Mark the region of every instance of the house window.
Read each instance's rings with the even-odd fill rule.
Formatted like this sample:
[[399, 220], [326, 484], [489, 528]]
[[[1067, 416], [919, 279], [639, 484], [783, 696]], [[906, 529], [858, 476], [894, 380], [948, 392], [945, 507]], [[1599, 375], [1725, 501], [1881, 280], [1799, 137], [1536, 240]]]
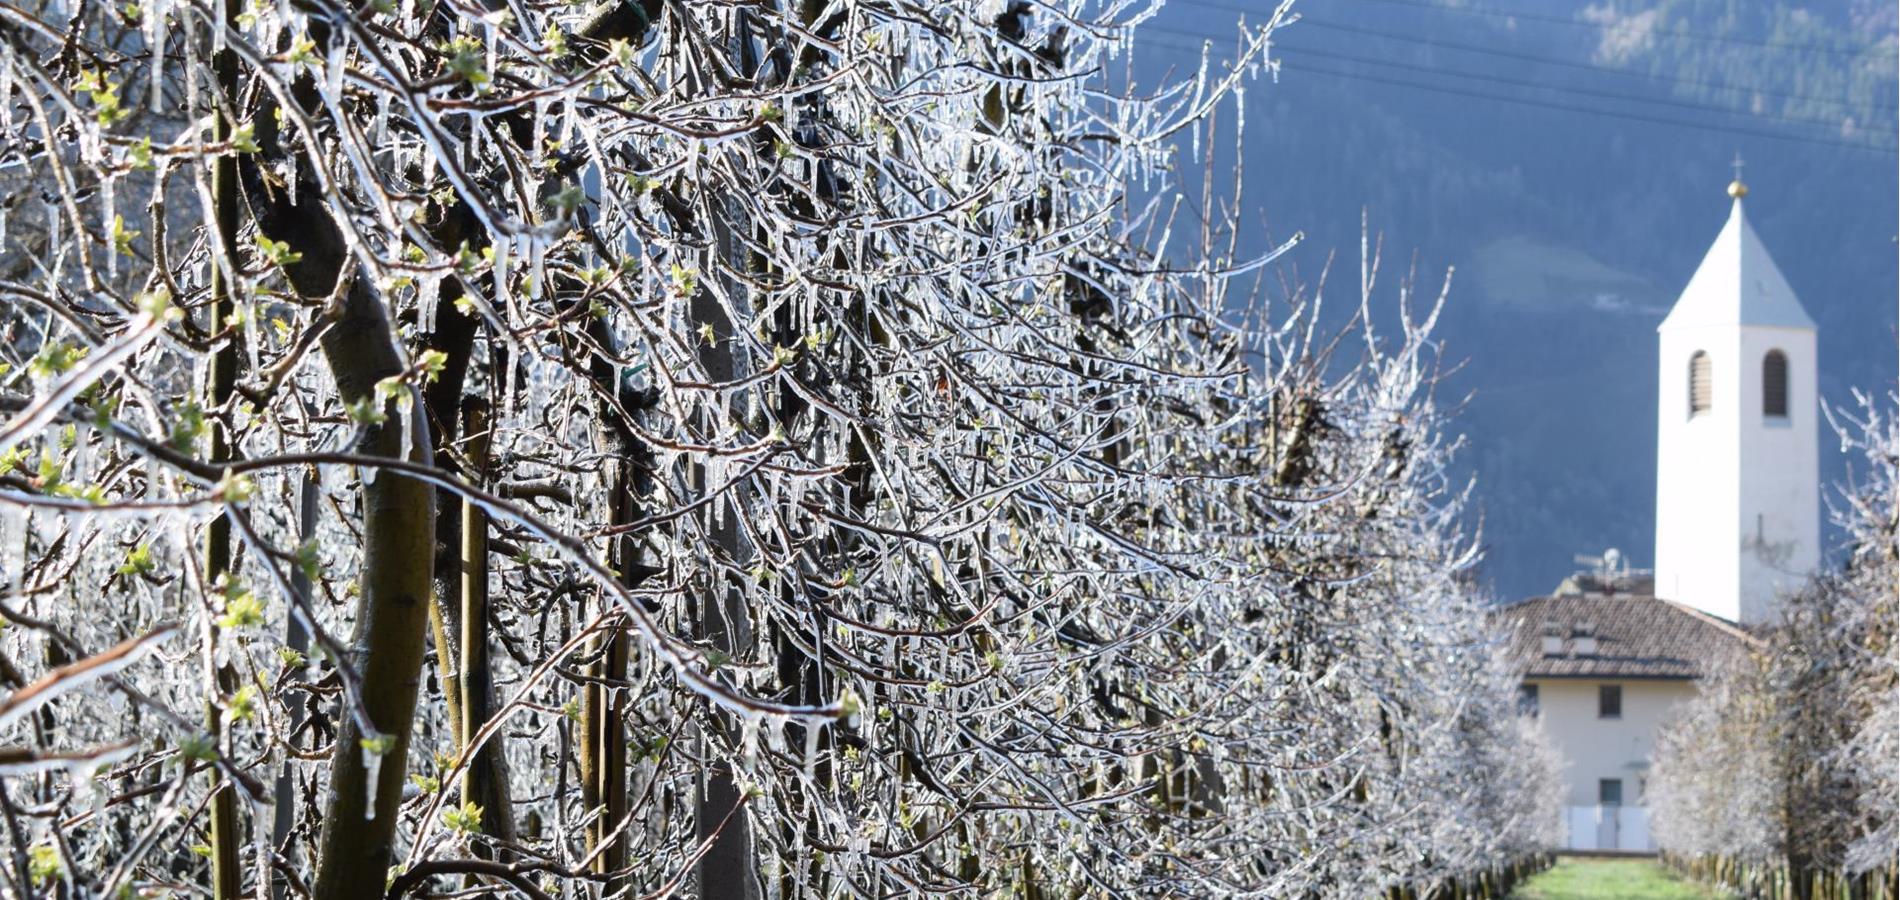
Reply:
[[1712, 382], [1711, 359], [1706, 352], [1698, 350], [1691, 357], [1689, 371], [1689, 387], [1690, 413], [1692, 417], [1708, 412], [1712, 407]]
[[1538, 686], [1534, 684], [1525, 684], [1520, 686], [1518, 697], [1518, 707], [1520, 714], [1529, 715], [1536, 715], [1539, 710], [1539, 693]]
[[1599, 719], [1621, 719], [1621, 685], [1599, 685]]
[[1599, 779], [1599, 805], [1608, 806], [1620, 806], [1622, 802], [1622, 779]]
[[1764, 417], [1779, 417], [1784, 418], [1788, 416], [1788, 365], [1786, 356], [1780, 350], [1771, 350], [1765, 356], [1762, 363], [1762, 381], [1763, 413]]

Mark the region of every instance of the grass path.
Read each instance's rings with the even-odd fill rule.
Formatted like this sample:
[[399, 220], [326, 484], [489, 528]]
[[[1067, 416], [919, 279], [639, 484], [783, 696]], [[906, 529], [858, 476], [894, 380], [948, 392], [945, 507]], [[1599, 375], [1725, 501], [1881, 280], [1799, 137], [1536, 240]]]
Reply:
[[1714, 900], [1722, 895], [1681, 878], [1651, 859], [1568, 858], [1559, 859], [1554, 867], [1530, 879], [1511, 895], [1512, 900]]

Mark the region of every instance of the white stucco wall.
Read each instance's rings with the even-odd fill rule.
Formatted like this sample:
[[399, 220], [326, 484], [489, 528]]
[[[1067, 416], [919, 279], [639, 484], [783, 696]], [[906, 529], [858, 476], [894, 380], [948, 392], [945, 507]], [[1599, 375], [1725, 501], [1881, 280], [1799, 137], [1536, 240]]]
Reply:
[[[1735, 622], [1770, 622], [1778, 615], [1780, 596], [1798, 587], [1819, 562], [1819, 493], [1815, 339], [1813, 330], [1757, 327], [1708, 326], [1661, 331], [1655, 593]], [[1788, 358], [1789, 416], [1782, 418], [1762, 415], [1762, 361], [1770, 350], [1779, 350]], [[1692, 418], [1689, 414], [1689, 361], [1697, 350], [1710, 354], [1713, 408]]]
[[[1769, 622], [1778, 618], [1782, 595], [1797, 589], [1819, 563], [1819, 490], [1815, 331], [1802, 329], [1746, 328], [1741, 331], [1741, 357], [1746, 377], [1741, 378], [1739, 454], [1740, 490], [1738, 533], [1732, 536], [1738, 548], [1740, 599], [1738, 621], [1749, 623]], [[1789, 414], [1785, 419], [1762, 416], [1761, 360], [1772, 350], [1780, 350], [1788, 359]]]
[[[1739, 395], [1742, 350], [1739, 331], [1729, 325], [1662, 329], [1660, 343], [1655, 594], [1659, 597], [1684, 603], [1733, 621], [1740, 615], [1740, 548], [1736, 537], [1739, 519], [1741, 472]], [[1697, 350], [1709, 354], [1711, 370], [1711, 409], [1690, 417], [1690, 361]]]
[[[1566, 762], [1567, 806], [1579, 807], [1597, 805], [1599, 779], [1617, 778], [1623, 781], [1623, 804], [1631, 806], [1644, 805], [1643, 788], [1655, 736], [1674, 706], [1694, 696], [1693, 682], [1674, 680], [1601, 681], [1581, 679], [1530, 679], [1525, 682], [1538, 686], [1539, 722]], [[1622, 716], [1618, 719], [1598, 718], [1598, 687], [1604, 683], [1622, 686]]]

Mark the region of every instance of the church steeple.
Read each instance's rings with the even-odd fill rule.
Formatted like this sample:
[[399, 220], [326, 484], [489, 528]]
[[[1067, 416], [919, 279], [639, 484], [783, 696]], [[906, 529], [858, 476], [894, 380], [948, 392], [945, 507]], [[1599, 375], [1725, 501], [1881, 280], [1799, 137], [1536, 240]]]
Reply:
[[1819, 521], [1815, 325], [1747, 219], [1738, 162], [1729, 217], [1675, 305], [1658, 329], [1660, 350], [1656, 562], [1656, 593], [1722, 617], [1749, 623], [1772, 621], [1778, 616], [1781, 596], [1797, 587], [1819, 561]]
[[1730, 215], [1661, 328], [1713, 325], [1746, 325], [1814, 329], [1813, 322], [1747, 219], [1743, 203], [1749, 189], [1738, 179], [1728, 187], [1732, 202]]

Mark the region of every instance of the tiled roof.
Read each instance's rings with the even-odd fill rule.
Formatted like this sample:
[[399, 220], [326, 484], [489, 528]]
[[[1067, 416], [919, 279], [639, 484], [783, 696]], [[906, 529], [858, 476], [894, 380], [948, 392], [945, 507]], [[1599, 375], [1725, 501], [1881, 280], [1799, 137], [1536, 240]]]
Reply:
[[[1504, 635], [1504, 650], [1523, 677], [1566, 678], [1632, 678], [1695, 679], [1707, 674], [1712, 663], [1723, 654], [1757, 640], [1734, 624], [1688, 606], [1642, 594], [1569, 593], [1561, 590], [1557, 596], [1532, 598], [1492, 610], [1489, 620]], [[1556, 654], [1546, 654], [1546, 633], [1560, 639]]]

